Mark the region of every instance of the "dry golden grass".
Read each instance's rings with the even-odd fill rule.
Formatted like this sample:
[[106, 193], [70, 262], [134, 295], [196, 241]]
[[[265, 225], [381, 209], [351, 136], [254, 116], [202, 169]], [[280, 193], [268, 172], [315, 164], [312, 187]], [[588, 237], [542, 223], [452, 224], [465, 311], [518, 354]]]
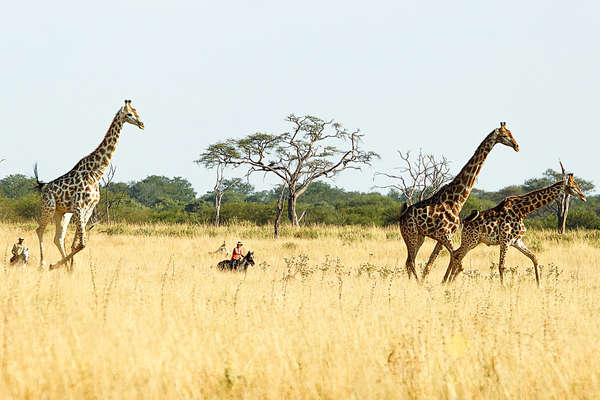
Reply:
[[[89, 247], [78, 256], [74, 273], [37, 271], [39, 252], [32, 226], [0, 225], [0, 241], [6, 249], [0, 269], [0, 398], [252, 398], [269, 399], [292, 398], [584, 398], [595, 399], [600, 395], [600, 282], [597, 264], [600, 254], [600, 240], [596, 234], [574, 233], [559, 239], [554, 234], [530, 232], [528, 236], [543, 266], [543, 289], [536, 288], [529, 260], [513, 249], [509, 250], [506, 266], [514, 268], [503, 288], [489, 267], [498, 259], [498, 248], [480, 246], [465, 258], [466, 273], [450, 288], [439, 284], [449, 258], [441, 256], [424, 286], [407, 280], [404, 268], [405, 248], [395, 229], [355, 228], [287, 231], [285, 239], [268, 239], [268, 228], [213, 229], [187, 226], [177, 238], [178, 227], [142, 228], [170, 236], [101, 233], [102, 227], [92, 230]], [[214, 266], [222, 257], [207, 254], [225, 240], [230, 248], [237, 239], [244, 239], [247, 248], [255, 251], [257, 265], [246, 274], [218, 272]], [[33, 259], [28, 270], [13, 270], [5, 264], [11, 244], [23, 231]], [[53, 229], [45, 236], [49, 261], [56, 261], [59, 254], [52, 243]], [[433, 243], [427, 241], [419, 256], [421, 264], [427, 259]], [[141, 227], [121, 227], [122, 232], [140, 232]], [[319, 236], [315, 239], [296, 238], [292, 235]]]

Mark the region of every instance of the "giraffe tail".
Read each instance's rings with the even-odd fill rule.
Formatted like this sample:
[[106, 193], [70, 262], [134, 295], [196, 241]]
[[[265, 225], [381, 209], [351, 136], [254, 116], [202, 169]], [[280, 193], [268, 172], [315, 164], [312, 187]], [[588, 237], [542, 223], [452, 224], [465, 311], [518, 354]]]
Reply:
[[41, 182], [39, 180], [38, 167], [38, 163], [36, 162], [34, 166], [34, 174], [36, 181], [36, 189], [41, 192], [43, 188], [47, 183]]
[[480, 216], [480, 212], [476, 210], [474, 210], [471, 214], [462, 220], [462, 223], [467, 223], [471, 222], [475, 220]]
[[406, 212], [408, 208], [408, 204], [406, 203], [407, 202], [403, 203], [400, 209], [400, 215], [399, 213], [398, 218], [399, 218]]

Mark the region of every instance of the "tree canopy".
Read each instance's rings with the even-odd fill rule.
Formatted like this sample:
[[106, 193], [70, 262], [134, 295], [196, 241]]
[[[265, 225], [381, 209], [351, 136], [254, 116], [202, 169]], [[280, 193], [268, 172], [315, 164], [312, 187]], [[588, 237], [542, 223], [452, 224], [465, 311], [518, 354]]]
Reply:
[[129, 192], [130, 196], [142, 204], [149, 207], [153, 207], [159, 204], [176, 206], [188, 203], [195, 199], [196, 193], [190, 182], [183, 178], [179, 177], [170, 178], [163, 176], [152, 175], [138, 182], [131, 184]]
[[290, 126], [290, 130], [279, 134], [259, 133], [252, 134], [240, 139], [230, 139], [210, 145], [198, 160], [208, 166], [225, 163], [236, 167], [245, 166], [249, 174], [260, 172], [268, 173], [278, 177], [285, 186], [288, 206], [288, 216], [293, 225], [297, 225], [299, 221], [296, 211], [296, 201], [309, 187], [318, 178], [331, 178], [347, 169], [359, 169], [379, 156], [371, 151], [364, 151], [360, 145], [363, 135], [357, 130], [349, 131], [336, 121], [326, 121], [317, 117], [308, 115], [300, 117], [291, 114], [286, 119]]
[[16, 199], [24, 197], [35, 192], [36, 188], [36, 182], [34, 178], [28, 177], [22, 174], [12, 174], [14, 175], [9, 175], [4, 178], [0, 180], [0, 193], [5, 196], [12, 199]]

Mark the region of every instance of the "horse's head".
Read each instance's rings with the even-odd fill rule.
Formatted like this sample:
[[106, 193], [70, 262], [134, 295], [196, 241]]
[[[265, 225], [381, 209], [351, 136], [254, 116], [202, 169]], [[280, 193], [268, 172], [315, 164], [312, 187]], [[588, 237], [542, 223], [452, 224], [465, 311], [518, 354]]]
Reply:
[[249, 250], [244, 258], [244, 261], [249, 264], [253, 266], [255, 265], [255, 262], [253, 256], [254, 252], [250, 251]]

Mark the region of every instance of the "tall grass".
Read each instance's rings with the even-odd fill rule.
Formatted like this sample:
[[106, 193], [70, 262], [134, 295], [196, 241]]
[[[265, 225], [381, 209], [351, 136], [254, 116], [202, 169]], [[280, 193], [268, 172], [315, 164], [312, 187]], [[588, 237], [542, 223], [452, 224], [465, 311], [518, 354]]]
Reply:
[[[89, 246], [76, 259], [75, 272], [36, 270], [39, 253], [33, 226], [0, 224], [0, 243], [5, 249], [0, 271], [0, 398], [403, 398], [596, 398], [600, 392], [600, 326], [597, 314], [600, 309], [600, 281], [597, 270], [600, 238], [595, 232], [575, 232], [560, 236], [548, 231], [528, 232], [525, 241], [534, 248], [543, 267], [543, 289], [537, 289], [529, 260], [513, 249], [507, 255], [508, 279], [502, 288], [497, 276], [498, 247], [479, 246], [462, 261], [466, 272], [453, 287], [439, 284], [449, 258], [443, 253], [423, 286], [407, 279], [404, 269], [405, 249], [396, 229], [314, 227], [284, 230], [280, 239], [273, 240], [268, 227], [241, 226], [216, 229], [203, 226], [139, 226], [95, 227], [90, 233]], [[254, 250], [257, 265], [244, 274], [218, 272], [215, 267], [223, 256], [208, 254], [225, 240], [231, 246], [241, 238], [247, 250]], [[33, 258], [28, 270], [14, 270], [6, 264], [11, 244], [23, 233]], [[46, 247], [50, 262], [59, 258], [48, 231]], [[424, 263], [434, 245], [427, 240], [417, 261]]]

